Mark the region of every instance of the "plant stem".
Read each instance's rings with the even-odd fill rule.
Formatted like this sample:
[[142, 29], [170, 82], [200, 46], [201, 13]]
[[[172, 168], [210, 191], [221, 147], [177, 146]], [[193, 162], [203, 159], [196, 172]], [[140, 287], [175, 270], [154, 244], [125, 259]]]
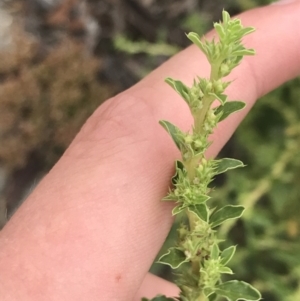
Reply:
[[[190, 229], [191, 233], [192, 232], [195, 230], [195, 226], [197, 221], [197, 219], [195, 215], [187, 209], [186, 211], [185, 211], [188, 218]], [[196, 260], [191, 260], [192, 270], [193, 274], [197, 275], [199, 278], [200, 272], [200, 263], [198, 259]]]
[[[220, 78], [219, 75], [219, 71], [221, 63], [217, 62], [218, 63], [211, 64], [211, 68], [210, 79], [212, 81], [214, 80], [218, 80]], [[223, 58], [222, 59], [223, 61]]]
[[[194, 130], [197, 134], [201, 134], [205, 131], [204, 127], [204, 123], [206, 118], [207, 113], [209, 110], [213, 101], [214, 101], [214, 97], [208, 96], [203, 99], [203, 106], [199, 112], [199, 113], [194, 116]], [[199, 161], [205, 156], [201, 154], [201, 155], [195, 156], [184, 162], [185, 167], [190, 183], [194, 180], [196, 168], [198, 167]], [[186, 214], [188, 218], [190, 230], [193, 234], [196, 225], [199, 220], [197, 218], [194, 214], [187, 209]], [[191, 260], [192, 271], [196, 276], [200, 278], [200, 262], [201, 258], [195, 257], [197, 258]], [[220, 66], [220, 64], [214, 64], [211, 68], [210, 81], [212, 82], [218, 79], [218, 75]], [[203, 301], [207, 298], [202, 294], [196, 298], [198, 299], [191, 301]]]
[[[203, 132], [203, 125], [207, 112], [210, 108], [211, 105], [215, 98], [210, 96], [203, 99], [203, 106], [199, 113], [195, 114], [194, 117], [194, 121], [195, 131], [200, 134], [204, 133]], [[217, 80], [220, 79], [219, 73], [221, 62], [217, 62], [211, 65], [210, 80], [212, 82]], [[220, 60], [221, 61], [224, 59]]]
[[202, 294], [194, 301], [205, 301], [208, 299]]
[[198, 133], [198, 134], [202, 134], [203, 132], [203, 124], [205, 120], [206, 116], [207, 113], [210, 108], [211, 105], [214, 100], [214, 98], [212, 97], [208, 97], [205, 99], [203, 99], [203, 106], [199, 113], [197, 113], [194, 117], [194, 131]]

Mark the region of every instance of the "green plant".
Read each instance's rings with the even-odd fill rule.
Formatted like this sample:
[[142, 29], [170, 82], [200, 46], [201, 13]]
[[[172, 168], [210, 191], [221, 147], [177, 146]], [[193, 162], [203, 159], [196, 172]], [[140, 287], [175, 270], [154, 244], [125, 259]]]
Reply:
[[[221, 242], [217, 235], [217, 228], [227, 220], [239, 218], [244, 213], [244, 207], [239, 205], [227, 205], [217, 208], [213, 208], [209, 204], [210, 185], [215, 176], [229, 170], [244, 166], [242, 162], [235, 159], [225, 158], [216, 160], [207, 158], [205, 154], [211, 143], [208, 138], [218, 124], [233, 113], [244, 108], [245, 103], [238, 101], [227, 101], [227, 96], [223, 93], [230, 83], [223, 80], [241, 61], [244, 55], [254, 55], [254, 50], [245, 48], [242, 44], [242, 38], [255, 30], [250, 27], [243, 27], [240, 20], [236, 19], [232, 20], [227, 12], [223, 11], [223, 22], [215, 23], [214, 27], [218, 35], [218, 41], [201, 40], [197, 33], [188, 33], [188, 37], [206, 56], [211, 66], [210, 78], [196, 78], [191, 88], [179, 81], [168, 77], [165, 81], [183, 98], [189, 107], [194, 120], [191, 132], [184, 132], [174, 125], [167, 121], [160, 121], [160, 123], [170, 135], [181, 153], [181, 159], [175, 162], [176, 172], [172, 179], [173, 187], [163, 201], [175, 201], [176, 205], [172, 212], [173, 216], [185, 212], [188, 222], [182, 222], [178, 230], [178, 240], [176, 246], [169, 249], [167, 253], [160, 257], [159, 262], [167, 265], [176, 270], [177, 282], [181, 292], [179, 298], [168, 298], [164, 296], [158, 296], [151, 301], [170, 301], [174, 300], [189, 301], [210, 301], [223, 297], [230, 301], [243, 300], [260, 300], [260, 293], [249, 284], [241, 281], [234, 280], [222, 282], [221, 275], [234, 273], [227, 265], [234, 255], [236, 247], [231, 246], [221, 251], [219, 246]], [[216, 107], [212, 106], [216, 99], [220, 104]]]
[[123, 35], [117, 35], [114, 39], [114, 46], [115, 46], [117, 50], [122, 51], [126, 53], [131, 55], [134, 54], [145, 53], [149, 55], [150, 56], [156, 56], [160, 55], [169, 56], [176, 54], [180, 50], [179, 47], [173, 46], [162, 41], [158, 41], [155, 43], [151, 43], [147, 41], [143, 40], [139, 41], [133, 41]]

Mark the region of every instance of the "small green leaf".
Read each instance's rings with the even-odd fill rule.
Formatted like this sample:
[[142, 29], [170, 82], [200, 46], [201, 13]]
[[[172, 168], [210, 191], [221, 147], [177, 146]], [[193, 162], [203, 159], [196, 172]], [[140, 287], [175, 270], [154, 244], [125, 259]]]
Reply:
[[217, 296], [214, 292], [212, 295], [211, 293], [208, 297], [209, 301], [215, 301], [217, 297]]
[[231, 246], [231, 247], [224, 249], [221, 254], [221, 262], [223, 265], [227, 265], [230, 261], [234, 255], [236, 250], [236, 246]]
[[199, 35], [198, 34], [194, 32], [189, 32], [191, 33], [187, 34], [188, 39], [190, 39], [195, 45], [199, 47], [202, 52], [206, 55], [208, 54], [207, 49], [204, 43], [202, 43], [202, 42]]
[[175, 163], [175, 173], [173, 177], [172, 178], [172, 183], [174, 186], [177, 182], [179, 175], [179, 171], [183, 171], [184, 167], [184, 165], [180, 160], [176, 160]]
[[179, 197], [175, 196], [172, 192], [171, 190], [166, 196], [162, 198], [162, 201], [170, 202], [168, 201], [174, 202], [178, 202], [180, 201]]
[[212, 197], [205, 195], [198, 195], [196, 200], [194, 202], [195, 205], [203, 204], [204, 203], [210, 199]]
[[184, 210], [185, 208], [185, 206], [184, 208], [181, 204], [173, 208], [172, 213], [173, 217], [174, 216], [178, 214]]
[[220, 38], [224, 38], [225, 36], [225, 31], [223, 26], [219, 23], [214, 23], [214, 27]]
[[169, 298], [165, 296], [161, 295], [157, 295], [157, 296], [151, 299], [143, 298], [142, 297], [142, 301], [174, 301], [177, 299], [171, 298]]
[[173, 78], [166, 78], [165, 81], [168, 84], [187, 102], [188, 105], [189, 103], [189, 88], [184, 84], [181, 81], [172, 79]]
[[226, 298], [227, 300], [232, 301], [242, 300], [249, 301], [257, 301], [261, 299], [261, 296], [258, 290], [257, 290], [249, 284], [241, 281], [239, 281], [233, 280], [235, 281], [230, 281], [217, 285], [216, 288], [215, 292], [220, 295]]
[[219, 257], [220, 252], [219, 248], [217, 244], [215, 244], [212, 246], [211, 253], [211, 258], [215, 260], [217, 260]]
[[226, 97], [228, 96], [224, 94], [220, 94], [210, 93], [208, 94], [216, 99], [223, 105], [226, 103], [228, 97]]
[[167, 121], [163, 120], [160, 120], [159, 122], [168, 133], [169, 133], [177, 147], [180, 151], [180, 146], [182, 142], [179, 137], [178, 133], [181, 133], [180, 129], [171, 123]]
[[255, 55], [255, 53], [254, 49], [245, 49], [247, 48], [235, 51], [232, 52], [232, 55], [237, 56], [253, 55]]
[[242, 29], [241, 29], [239, 33], [244, 37], [245, 36], [255, 31], [255, 28], [251, 27], [246, 27]]
[[222, 15], [223, 23], [226, 24], [230, 21], [230, 16], [228, 12], [224, 10], [223, 9]]
[[243, 109], [244, 108], [246, 104], [244, 102], [238, 101], [229, 101], [231, 102], [227, 102], [223, 105], [218, 106], [215, 110], [215, 115], [222, 113], [221, 118], [220, 116], [219, 122], [225, 119], [230, 115], [233, 113]]
[[230, 158], [222, 158], [224, 159], [217, 160], [217, 166], [214, 172], [215, 172], [216, 175], [223, 173], [229, 170], [245, 166], [242, 161]]
[[206, 222], [208, 221], [208, 209], [206, 205], [207, 204], [201, 203], [203, 204], [193, 205], [189, 206], [188, 209], [191, 213], [192, 212], [197, 215], [200, 219]]
[[212, 213], [209, 220], [210, 223], [212, 228], [213, 228], [221, 224], [227, 220], [232, 219], [239, 218], [243, 213], [245, 209], [243, 206], [241, 206], [237, 205], [237, 206], [232, 205], [228, 205]]
[[173, 269], [176, 269], [184, 263], [188, 261], [183, 251], [182, 251], [177, 248], [173, 247], [174, 248], [170, 248], [167, 253], [166, 253], [159, 258], [158, 263], [161, 263], [169, 266]]
[[219, 272], [223, 274], [228, 274], [232, 275], [233, 273], [233, 271], [228, 267], [222, 266], [220, 267], [219, 268]]
[[[205, 287], [207, 288], [204, 288], [203, 292], [206, 297], [208, 297], [209, 301], [210, 299], [211, 301], [210, 296], [215, 295], [214, 290], [214, 289], [210, 287]], [[212, 297], [213, 301], [215, 298]]]

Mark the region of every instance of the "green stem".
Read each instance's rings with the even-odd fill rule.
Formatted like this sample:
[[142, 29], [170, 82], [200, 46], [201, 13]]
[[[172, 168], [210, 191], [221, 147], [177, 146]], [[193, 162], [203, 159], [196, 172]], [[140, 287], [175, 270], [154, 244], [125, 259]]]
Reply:
[[199, 134], [202, 134], [203, 132], [203, 126], [206, 116], [207, 113], [210, 108], [211, 105], [214, 100], [214, 98], [212, 97], [208, 97], [203, 99], [203, 106], [199, 112], [200, 113], [195, 114], [194, 117], [194, 131]]
[[[199, 113], [194, 115], [194, 131], [199, 134], [203, 133], [204, 129], [203, 127], [206, 117], [207, 113], [209, 110], [211, 105], [215, 98], [208, 96], [203, 100], [203, 106], [199, 112]], [[190, 183], [194, 180], [196, 169], [203, 155], [199, 155], [201, 156], [196, 156], [184, 162], [185, 167]], [[194, 214], [186, 210], [186, 213], [189, 221], [190, 231], [194, 232], [198, 219]], [[191, 261], [192, 269], [192, 273], [200, 277], [200, 258], [196, 258]], [[214, 64], [211, 69], [211, 73], [210, 78], [211, 81], [218, 79], [218, 75], [220, 66], [220, 64]], [[207, 299], [202, 293], [197, 299], [192, 301], [203, 301]]]
[[[195, 156], [189, 160], [185, 162], [184, 162], [188, 177], [190, 182], [192, 182], [195, 176], [195, 174], [196, 166], [197, 166], [200, 159], [200, 157], [199, 156]], [[190, 230], [192, 233], [195, 229], [195, 228], [197, 221], [197, 217], [187, 209], [186, 210], [186, 214], [188, 218]], [[200, 271], [200, 265], [199, 260], [193, 260], [191, 261], [192, 265], [192, 270], [195, 275], [199, 275]]]
[[[193, 116], [194, 118], [194, 128], [197, 133], [202, 134], [203, 132], [203, 124], [205, 120], [207, 112], [208, 112], [212, 103], [215, 99], [209, 96], [203, 99], [203, 106], [199, 112]], [[210, 80], [212, 82], [217, 80], [220, 79], [219, 72], [220, 67], [221, 63], [220, 62], [216, 62], [216, 63], [211, 65]], [[221, 61], [224, 59], [220, 60]]]
[[202, 294], [194, 301], [205, 301], [208, 299]]
[[[196, 222], [197, 224], [197, 220], [196, 216], [187, 209], [186, 211], [186, 215], [187, 215], [189, 221], [190, 231], [193, 232], [195, 228]], [[192, 270], [193, 274], [197, 275], [198, 277], [200, 274], [200, 263], [198, 259], [194, 260], [191, 260]]]
[[184, 166], [187, 172], [188, 178], [191, 183], [194, 180], [196, 172], [196, 169], [199, 163], [202, 158], [203, 155], [201, 154], [193, 157], [188, 160], [183, 161]]
[[[217, 80], [221, 77], [219, 77], [219, 72], [221, 63], [217, 62], [213, 64], [212, 63], [211, 67], [210, 80], [212, 80], [210, 81]], [[223, 59], [222, 57], [220, 61], [223, 61]]]

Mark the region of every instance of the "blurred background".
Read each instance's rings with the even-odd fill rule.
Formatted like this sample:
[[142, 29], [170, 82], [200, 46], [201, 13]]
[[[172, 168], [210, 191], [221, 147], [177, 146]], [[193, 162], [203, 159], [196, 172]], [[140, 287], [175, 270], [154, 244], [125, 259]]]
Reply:
[[[232, 14], [272, 2], [267, 0], [164, 0], [0, 0], [0, 228], [4, 225], [27, 195], [57, 161], [89, 115], [106, 99], [129, 87], [181, 49], [190, 44], [184, 33], [192, 31], [202, 34], [212, 27], [212, 22], [220, 20], [223, 7]], [[245, 216], [236, 223], [228, 223], [220, 228], [221, 237], [228, 240], [223, 244], [238, 244], [238, 251], [232, 265], [236, 278], [250, 282], [263, 292], [264, 301], [285, 301], [300, 300], [300, 155], [300, 78], [286, 84], [262, 99], [255, 107], [223, 150], [220, 155], [242, 159], [247, 165], [246, 169], [232, 171], [216, 179], [214, 183], [214, 198], [212, 202], [242, 204], [248, 207]], [[154, 264], [151, 271], [168, 279], [172, 279], [172, 273], [165, 267]], [[167, 248], [176, 237], [176, 231], [172, 229], [163, 249]]]

